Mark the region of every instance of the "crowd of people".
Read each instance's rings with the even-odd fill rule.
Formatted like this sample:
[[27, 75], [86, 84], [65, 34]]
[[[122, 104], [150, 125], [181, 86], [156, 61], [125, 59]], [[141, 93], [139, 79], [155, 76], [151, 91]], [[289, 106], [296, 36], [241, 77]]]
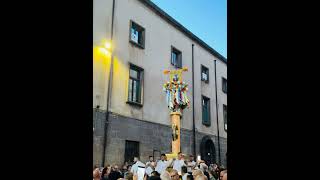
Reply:
[[[187, 157], [180, 152], [175, 160], [175, 158], [168, 160], [165, 154], [162, 154], [160, 159], [158, 161], [154, 161], [153, 157], [150, 155], [148, 162], [144, 163], [140, 161], [138, 157], [134, 157], [134, 162], [131, 166], [127, 161], [123, 166], [119, 167], [118, 165], [107, 165], [102, 168], [96, 165], [93, 169], [93, 180], [137, 180], [141, 179], [146, 180], [227, 180], [227, 169], [217, 164], [209, 164], [202, 160], [197, 160], [195, 161], [193, 156], [191, 155]], [[138, 177], [138, 168], [144, 168], [144, 176], [139, 178]]]

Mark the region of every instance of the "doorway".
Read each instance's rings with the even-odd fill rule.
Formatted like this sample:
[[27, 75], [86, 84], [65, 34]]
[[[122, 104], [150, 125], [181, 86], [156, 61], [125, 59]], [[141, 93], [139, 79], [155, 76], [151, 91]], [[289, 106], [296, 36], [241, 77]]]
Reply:
[[213, 142], [209, 136], [204, 136], [206, 137], [203, 137], [200, 145], [201, 159], [205, 160], [205, 162], [209, 165], [215, 163], [216, 163], [216, 158], [215, 147]]

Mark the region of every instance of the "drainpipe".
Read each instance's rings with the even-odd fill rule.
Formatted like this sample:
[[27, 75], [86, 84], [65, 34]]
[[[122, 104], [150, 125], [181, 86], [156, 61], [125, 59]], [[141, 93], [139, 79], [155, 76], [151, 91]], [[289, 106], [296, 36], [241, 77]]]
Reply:
[[[109, 120], [109, 108], [111, 104], [111, 94], [112, 86], [113, 68], [113, 60], [114, 54], [115, 53], [111, 52], [111, 58], [109, 75], [108, 84], [107, 100], [106, 113], [106, 118], [104, 126], [104, 131], [103, 146], [102, 163], [101, 167], [102, 166], [103, 168], [106, 160], [106, 154], [107, 136], [107, 132]], [[115, 0], [113, 0], [112, 11], [111, 31], [111, 33], [110, 41], [114, 44], [112, 40], [113, 40], [113, 34], [114, 18]]]
[[192, 96], [192, 100], [193, 104], [192, 107], [193, 111], [192, 109], [193, 115], [193, 153], [194, 157], [198, 156], [196, 154], [196, 140], [195, 125], [195, 108], [194, 103], [195, 105], [194, 96], [195, 98], [194, 92], [195, 94], [194, 81], [194, 44], [192, 44], [192, 92], [193, 90]]
[[215, 70], [214, 68], [215, 74], [215, 90], [216, 106], [216, 118], [217, 126], [218, 142], [218, 153], [219, 161], [219, 165], [221, 165], [221, 161], [220, 148], [220, 139], [219, 128], [218, 113], [218, 106], [217, 91], [217, 81], [216, 66], [216, 60], [214, 60], [214, 66]]

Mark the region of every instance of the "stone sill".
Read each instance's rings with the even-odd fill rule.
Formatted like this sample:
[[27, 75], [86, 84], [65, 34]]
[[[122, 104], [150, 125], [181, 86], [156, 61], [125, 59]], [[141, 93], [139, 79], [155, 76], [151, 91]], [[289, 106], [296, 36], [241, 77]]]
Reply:
[[143, 106], [143, 104], [135, 102], [129, 101], [128, 101], [125, 103], [136, 106], [141, 107]]
[[144, 49], [144, 46], [131, 40], [129, 40], [131, 44], [132, 44], [142, 49]]

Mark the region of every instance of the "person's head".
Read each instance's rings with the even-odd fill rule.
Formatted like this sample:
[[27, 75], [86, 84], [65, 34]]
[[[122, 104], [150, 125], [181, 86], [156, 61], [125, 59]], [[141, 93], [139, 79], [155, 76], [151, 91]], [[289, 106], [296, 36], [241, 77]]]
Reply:
[[187, 176], [187, 180], [194, 180], [193, 176], [191, 175], [193, 174], [188, 174]]
[[161, 160], [164, 161], [166, 157], [166, 155], [165, 154], [161, 154]]
[[108, 168], [106, 165], [105, 169], [104, 167], [101, 174], [101, 178], [102, 177], [109, 175], [107, 174], [108, 170], [107, 172]]
[[133, 166], [129, 165], [128, 164], [127, 169], [129, 172], [131, 171], [131, 167]]
[[200, 170], [202, 170], [204, 172], [208, 170], [208, 166], [203, 162], [201, 163], [200, 164]]
[[218, 177], [217, 172], [216, 172], [212, 169], [208, 171], [211, 178], [213, 176], [216, 180]]
[[192, 161], [190, 162], [194, 161], [194, 156], [193, 155], [189, 155], [189, 161]]
[[219, 170], [219, 172], [225, 171], [226, 170], [222, 167], [220, 167]]
[[133, 159], [134, 163], [135, 163], [140, 160], [139, 159], [138, 157], [134, 157], [134, 161]]
[[171, 176], [169, 172], [166, 170], [162, 172], [160, 176], [161, 180], [171, 180]]
[[150, 166], [154, 168], [155, 166], [156, 168], [156, 161], [155, 163], [154, 161], [150, 163]]
[[114, 165], [110, 165], [110, 170], [113, 171], [114, 169]]
[[112, 167], [110, 166], [108, 166], [103, 169], [106, 169], [106, 176], [107, 176], [111, 173], [112, 169]]
[[123, 165], [122, 167], [122, 171], [125, 171], [123, 172], [127, 171], [127, 165]]
[[114, 165], [114, 171], [119, 171], [119, 169], [118, 165]]
[[179, 180], [179, 175], [177, 170], [173, 169], [170, 174], [172, 180]]
[[161, 180], [160, 176], [150, 176], [148, 180]]
[[218, 164], [214, 164], [213, 167], [213, 169], [217, 172], [221, 171], [220, 170], [220, 168]]
[[152, 162], [154, 161], [153, 156], [149, 156], [149, 161]]
[[182, 166], [181, 168], [181, 172], [182, 174], [186, 174], [188, 171], [187, 172], [187, 167], [186, 166]]
[[225, 175], [224, 173], [222, 180], [227, 180], [227, 173], [225, 171]]
[[198, 169], [196, 171], [195, 169], [192, 173], [192, 174], [194, 178], [194, 180], [197, 176], [201, 175], [204, 175], [202, 171]]
[[124, 178], [127, 180], [133, 180], [133, 173], [129, 172], [125, 174]]
[[151, 174], [151, 176], [156, 176], [160, 177], [160, 175], [157, 171], [153, 171]]
[[183, 158], [183, 156], [182, 152], [179, 152], [178, 154], [178, 158], [179, 160]]
[[224, 175], [228, 172], [226, 170], [222, 170], [220, 173], [219, 178], [219, 180], [222, 180]]
[[193, 179], [197, 180], [208, 180], [207, 176], [206, 176], [202, 174], [202, 175], [195, 176], [197, 177]]
[[96, 179], [100, 179], [100, 173], [99, 168], [96, 168], [93, 172], [93, 178]]

